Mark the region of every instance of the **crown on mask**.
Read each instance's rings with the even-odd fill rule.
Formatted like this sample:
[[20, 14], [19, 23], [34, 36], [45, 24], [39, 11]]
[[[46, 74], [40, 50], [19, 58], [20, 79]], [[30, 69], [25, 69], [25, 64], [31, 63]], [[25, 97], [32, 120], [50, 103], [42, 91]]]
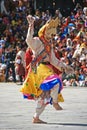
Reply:
[[52, 19], [48, 21], [47, 21], [46, 25], [47, 23], [47, 27], [48, 29], [54, 27], [52, 28], [56, 28], [59, 24], [60, 26], [60, 19], [59, 21], [58, 16], [56, 19]]

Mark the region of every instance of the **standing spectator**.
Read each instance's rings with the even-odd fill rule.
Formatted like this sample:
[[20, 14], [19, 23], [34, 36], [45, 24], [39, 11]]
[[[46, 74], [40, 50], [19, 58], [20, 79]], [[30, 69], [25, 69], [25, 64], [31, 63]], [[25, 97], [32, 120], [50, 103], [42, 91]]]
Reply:
[[22, 85], [23, 81], [23, 80], [25, 77], [25, 69], [23, 65], [22, 60], [20, 56], [17, 56], [16, 62], [17, 70], [17, 74], [19, 75], [20, 85]]
[[23, 51], [24, 47], [20, 42], [16, 47], [17, 47], [17, 52], [16, 57], [17, 59], [17, 56], [20, 56], [22, 61], [23, 66], [25, 67], [25, 59], [24, 61], [25, 57], [25, 53], [24, 49]]
[[15, 64], [14, 66], [15, 62], [15, 57], [16, 55], [14, 51], [12, 46], [10, 45], [9, 44], [8, 50], [5, 54], [6, 62], [6, 74], [5, 81], [7, 82], [8, 81], [10, 69], [12, 70], [13, 81], [16, 82], [15, 69]]
[[[20, 42], [16, 47], [17, 48], [17, 52], [15, 60], [16, 63], [18, 59], [19, 56], [21, 59], [21, 63], [25, 69], [25, 53], [24, 49], [23, 51], [24, 47]], [[19, 77], [18, 80], [20, 77], [19, 72], [18, 71], [19, 67], [17, 63], [15, 66], [16, 76], [16, 78]]]

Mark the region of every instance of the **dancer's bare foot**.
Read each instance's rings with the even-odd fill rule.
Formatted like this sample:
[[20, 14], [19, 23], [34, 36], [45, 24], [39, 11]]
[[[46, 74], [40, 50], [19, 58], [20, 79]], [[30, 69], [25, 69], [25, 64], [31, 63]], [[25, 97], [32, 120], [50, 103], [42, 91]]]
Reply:
[[33, 118], [33, 121], [31, 122], [36, 123], [42, 124], [46, 124], [48, 123], [41, 120], [38, 118]]
[[57, 103], [54, 103], [53, 101], [53, 107], [57, 110], [63, 110], [61, 106]]

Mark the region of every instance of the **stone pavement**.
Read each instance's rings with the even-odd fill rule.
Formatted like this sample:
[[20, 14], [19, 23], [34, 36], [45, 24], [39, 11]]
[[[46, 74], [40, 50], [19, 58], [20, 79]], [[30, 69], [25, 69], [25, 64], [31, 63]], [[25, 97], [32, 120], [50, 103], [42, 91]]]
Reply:
[[35, 101], [30, 101], [25, 99], [24, 100], [22, 95], [19, 91], [21, 86], [14, 83], [0, 83], [0, 130], [43, 130], [47, 129], [52, 130], [87, 130], [87, 87], [65, 87], [62, 91], [65, 101], [64, 103], [60, 103], [63, 108], [63, 110], [61, 111], [57, 111], [50, 105], [47, 106], [45, 110], [41, 116], [41, 119], [48, 122], [48, 124], [34, 124], [32, 123], [32, 119], [34, 112], [35, 105]]

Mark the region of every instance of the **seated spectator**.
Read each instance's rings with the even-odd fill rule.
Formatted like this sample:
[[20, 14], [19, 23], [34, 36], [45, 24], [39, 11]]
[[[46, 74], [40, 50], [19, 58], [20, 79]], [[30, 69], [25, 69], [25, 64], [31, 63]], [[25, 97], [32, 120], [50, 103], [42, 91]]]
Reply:
[[85, 75], [83, 71], [84, 70], [79, 70], [79, 78], [78, 76], [79, 86], [83, 87], [84, 85], [85, 87]]

